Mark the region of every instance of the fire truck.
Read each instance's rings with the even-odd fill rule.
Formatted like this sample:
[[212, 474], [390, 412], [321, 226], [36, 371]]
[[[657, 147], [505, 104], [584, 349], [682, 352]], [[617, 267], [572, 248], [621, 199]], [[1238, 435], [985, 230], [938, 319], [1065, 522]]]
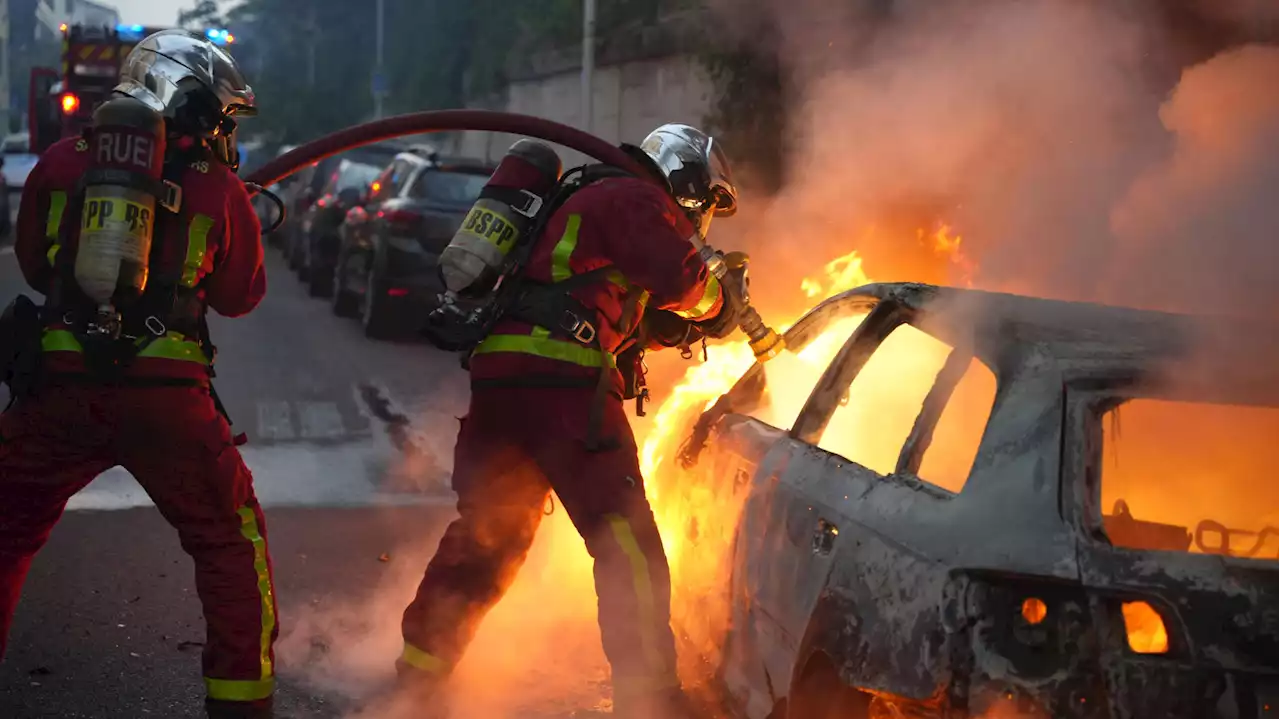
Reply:
[[[32, 68], [28, 98], [30, 146], [33, 153], [41, 153], [59, 139], [80, 134], [91, 120], [93, 108], [107, 98], [117, 83], [122, 61], [140, 40], [164, 28], [136, 25], [118, 25], [113, 28], [100, 26], [62, 25], [61, 71], [50, 68]], [[205, 36], [222, 46], [233, 43], [235, 39], [226, 29], [210, 29], [204, 31]]]

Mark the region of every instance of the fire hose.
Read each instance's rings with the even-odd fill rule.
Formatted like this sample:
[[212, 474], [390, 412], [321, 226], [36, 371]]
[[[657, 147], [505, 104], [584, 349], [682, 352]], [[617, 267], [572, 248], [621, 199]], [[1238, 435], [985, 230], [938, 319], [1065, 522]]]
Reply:
[[[330, 134], [295, 148], [271, 161], [251, 174], [246, 180], [246, 187], [254, 194], [274, 184], [295, 171], [327, 157], [362, 146], [408, 135], [455, 131], [486, 131], [529, 136], [561, 145], [643, 178], [652, 177], [640, 164], [621, 149], [597, 137], [563, 124], [527, 115], [481, 110], [443, 110], [406, 114], [360, 124]], [[765, 324], [759, 314], [750, 304], [745, 281], [746, 254], [732, 253], [733, 263], [726, 262], [724, 256], [712, 249], [695, 233], [693, 240], [709, 270], [720, 282], [729, 305], [738, 312], [739, 326], [747, 336], [756, 359], [763, 363], [785, 349], [781, 336]], [[728, 281], [731, 270], [744, 279], [740, 282]]]

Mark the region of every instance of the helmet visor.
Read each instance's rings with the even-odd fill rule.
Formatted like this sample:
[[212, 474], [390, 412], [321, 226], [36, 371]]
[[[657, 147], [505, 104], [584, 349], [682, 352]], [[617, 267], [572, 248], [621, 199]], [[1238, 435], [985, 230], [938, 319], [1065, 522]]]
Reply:
[[712, 138], [708, 138], [707, 158], [709, 178], [710, 200], [714, 202], [714, 215], [719, 216], [730, 216], [736, 213], [737, 205], [737, 191], [731, 173], [728, 159], [720, 144]]

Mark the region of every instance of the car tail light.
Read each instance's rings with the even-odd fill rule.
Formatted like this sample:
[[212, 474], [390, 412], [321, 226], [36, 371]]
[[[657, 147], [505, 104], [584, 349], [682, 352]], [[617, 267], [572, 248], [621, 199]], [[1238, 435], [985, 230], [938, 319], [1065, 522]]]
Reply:
[[1043, 600], [1035, 597], [1029, 597], [1023, 600], [1021, 611], [1022, 619], [1029, 625], [1036, 625], [1041, 623], [1047, 615], [1048, 611], [1047, 606]]
[[326, 195], [319, 199], [316, 203], [316, 207], [324, 208], [328, 206], [333, 200], [332, 196]]
[[410, 211], [398, 209], [387, 210], [379, 211], [378, 217], [386, 222], [392, 231], [401, 232], [412, 232], [417, 226], [422, 217], [418, 214]]
[[391, 288], [387, 290], [387, 295], [391, 297], [403, 297], [409, 295], [409, 290], [406, 288]]
[[68, 115], [74, 114], [80, 105], [80, 99], [73, 93], [66, 93], [61, 98], [61, 106], [64, 113]]

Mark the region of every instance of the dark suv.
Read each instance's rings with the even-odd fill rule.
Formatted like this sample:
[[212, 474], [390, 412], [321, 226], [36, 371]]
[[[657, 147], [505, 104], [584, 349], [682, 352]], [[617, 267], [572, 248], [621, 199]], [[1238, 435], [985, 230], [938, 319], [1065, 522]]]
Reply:
[[438, 259], [495, 168], [475, 161], [443, 159], [428, 148], [416, 148], [398, 155], [374, 182], [372, 194], [366, 206], [349, 211], [340, 231], [341, 244], [337, 259], [332, 304], [335, 314], [361, 317], [366, 335], [373, 338], [390, 338], [412, 332], [435, 305], [443, 287], [438, 274]]

